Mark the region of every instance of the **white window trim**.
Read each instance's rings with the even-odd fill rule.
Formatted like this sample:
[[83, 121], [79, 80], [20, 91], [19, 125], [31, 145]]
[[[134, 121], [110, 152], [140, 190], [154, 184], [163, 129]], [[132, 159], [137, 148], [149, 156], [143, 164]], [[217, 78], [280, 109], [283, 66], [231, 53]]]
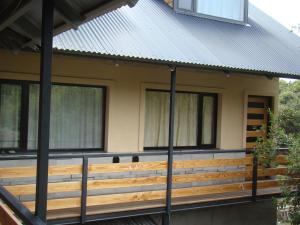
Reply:
[[242, 25], [247, 25], [248, 23], [248, 16], [249, 0], [244, 0], [244, 17], [243, 21], [236, 20], [232, 19], [229, 19], [221, 17], [213, 16], [196, 12], [196, 0], [193, 0], [192, 11], [187, 10], [178, 8], [178, 4], [179, 0], [174, 0], [173, 9], [174, 7], [175, 12], [182, 13], [180, 14], [190, 15], [203, 18], [214, 20], [218, 21], [225, 22]]

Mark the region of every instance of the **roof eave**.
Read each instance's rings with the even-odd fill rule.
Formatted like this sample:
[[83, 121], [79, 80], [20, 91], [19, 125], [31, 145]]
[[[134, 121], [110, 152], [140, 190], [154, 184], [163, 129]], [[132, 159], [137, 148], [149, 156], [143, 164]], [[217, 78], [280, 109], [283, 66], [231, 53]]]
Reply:
[[67, 50], [63, 50], [54, 48], [54, 53], [57, 54], [69, 56], [89, 57], [101, 59], [112, 60], [123, 61], [128, 62], [141, 63], [161, 65], [174, 66], [185, 68], [194, 68], [198, 69], [211, 70], [223, 72], [227, 72], [244, 73], [248, 75], [253, 75], [264, 76], [268, 78], [281, 78], [296, 79], [300, 80], [300, 74], [279, 73], [270, 71], [256, 70], [241, 68], [221, 66], [207, 65], [203, 64], [187, 63], [179, 62], [164, 60], [150, 59], [133, 57], [125, 56], [121, 56], [105, 54], [97, 53], [86, 52]]

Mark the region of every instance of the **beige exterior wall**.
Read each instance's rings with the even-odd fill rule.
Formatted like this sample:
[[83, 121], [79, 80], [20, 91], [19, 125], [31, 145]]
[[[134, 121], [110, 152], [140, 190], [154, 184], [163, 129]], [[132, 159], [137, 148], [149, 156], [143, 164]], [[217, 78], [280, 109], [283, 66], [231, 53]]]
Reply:
[[[53, 63], [53, 82], [89, 84], [107, 86], [107, 106], [106, 127], [105, 150], [109, 152], [132, 152], [143, 151], [144, 123], [144, 96], [146, 88], [165, 89], [169, 88], [170, 71], [167, 66], [138, 63], [124, 62], [118, 62], [119, 66], [113, 60], [104, 60], [95, 58], [55, 55]], [[185, 91], [206, 92], [219, 93], [219, 99], [217, 141], [217, 147], [223, 149], [238, 149], [245, 148], [246, 112], [247, 95], [257, 95], [270, 96], [274, 97], [275, 112], [277, 107], [278, 87], [278, 79], [274, 79], [270, 80], [263, 76], [252, 76], [234, 73], [227, 78], [223, 72], [217, 72], [194, 69], [178, 68], [177, 83], [177, 89]], [[13, 54], [9, 52], [0, 51], [0, 79], [35, 80], [39, 80], [39, 55], [32, 53], [25, 53]]]

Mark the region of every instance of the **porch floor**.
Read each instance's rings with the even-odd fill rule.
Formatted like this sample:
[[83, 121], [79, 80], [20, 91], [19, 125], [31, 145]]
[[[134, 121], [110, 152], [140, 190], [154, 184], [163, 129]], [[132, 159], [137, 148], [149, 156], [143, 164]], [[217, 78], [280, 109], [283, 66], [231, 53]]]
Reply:
[[[139, 202], [120, 204], [115, 204], [103, 206], [99, 206], [87, 207], [87, 215], [102, 215], [114, 213], [119, 212], [125, 212], [154, 208], [160, 208], [165, 207], [165, 203], [160, 200], [155, 200], [153, 201]], [[238, 199], [248, 198], [252, 196], [252, 192], [246, 189], [245, 191], [216, 194], [186, 197], [174, 198], [172, 202], [173, 206], [188, 205], [196, 204], [217, 202], [229, 200], [236, 200], [237, 204], [239, 203]], [[68, 209], [48, 211], [47, 217], [49, 221], [50, 220], [80, 217], [80, 208], [71, 208], [73, 209]], [[281, 192], [280, 188], [271, 188], [265, 189], [258, 190], [257, 197], [264, 197], [280, 194]]]

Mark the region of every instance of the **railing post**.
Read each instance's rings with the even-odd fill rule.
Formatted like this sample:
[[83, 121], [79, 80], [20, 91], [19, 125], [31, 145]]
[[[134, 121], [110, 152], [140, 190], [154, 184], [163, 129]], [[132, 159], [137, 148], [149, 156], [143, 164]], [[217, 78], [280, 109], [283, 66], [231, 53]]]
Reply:
[[54, 0], [43, 0], [42, 13], [42, 22], [41, 45], [40, 68], [40, 82], [39, 115], [38, 138], [37, 165], [36, 193], [36, 203], [35, 207], [36, 211], [35, 213], [42, 221], [46, 222], [47, 202], [48, 180], [48, 171], [49, 149], [49, 140], [50, 120], [51, 86], [52, 60], [52, 51], [53, 29], [54, 4]]
[[258, 170], [258, 161], [257, 157], [255, 153], [253, 153], [253, 161], [252, 178], [252, 200], [255, 201], [256, 201], [257, 191], [257, 186]]
[[87, 198], [87, 191], [88, 173], [88, 157], [84, 156], [83, 158], [82, 165], [82, 187], [81, 192], [82, 190], [81, 197], [81, 224], [85, 224], [86, 216]]
[[167, 180], [166, 201], [166, 212], [163, 217], [163, 225], [170, 225], [171, 223], [171, 218], [172, 198], [172, 185], [173, 165], [173, 150], [174, 146], [173, 142], [174, 138], [174, 123], [175, 111], [176, 91], [176, 67], [171, 67], [171, 80], [170, 97], [169, 128], [168, 152], [168, 161], [167, 176]]

